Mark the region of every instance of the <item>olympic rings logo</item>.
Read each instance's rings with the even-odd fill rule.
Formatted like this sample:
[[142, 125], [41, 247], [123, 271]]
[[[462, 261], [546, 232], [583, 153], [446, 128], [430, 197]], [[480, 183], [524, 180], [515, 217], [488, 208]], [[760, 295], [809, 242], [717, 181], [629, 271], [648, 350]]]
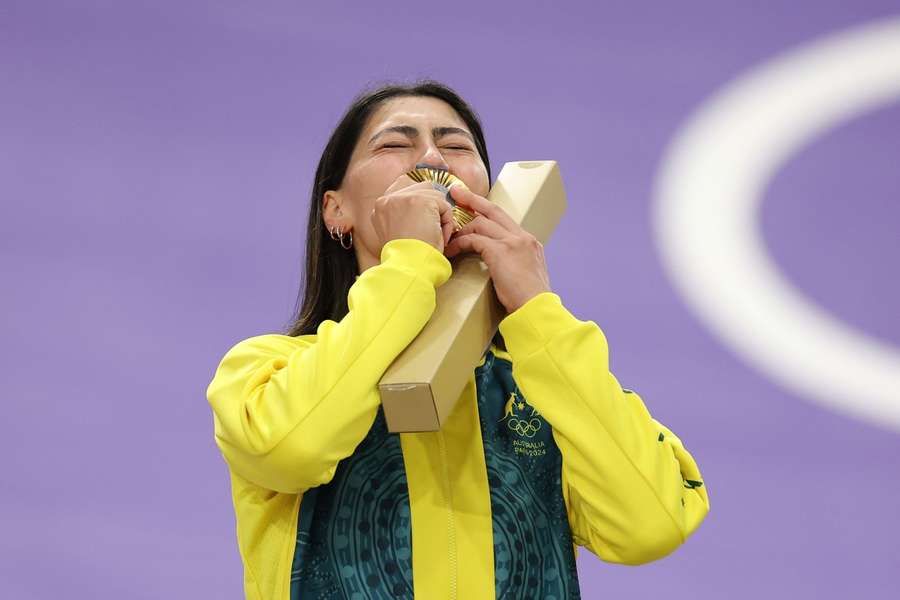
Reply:
[[513, 417], [508, 422], [508, 427], [521, 436], [532, 438], [541, 428], [542, 424], [540, 420], [536, 418], [532, 418], [531, 420], [520, 419]]

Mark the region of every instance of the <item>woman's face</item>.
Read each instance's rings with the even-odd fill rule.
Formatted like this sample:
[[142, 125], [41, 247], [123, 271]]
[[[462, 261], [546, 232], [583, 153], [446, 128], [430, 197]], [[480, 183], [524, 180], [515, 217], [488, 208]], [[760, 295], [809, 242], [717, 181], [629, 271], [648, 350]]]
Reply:
[[370, 221], [374, 203], [396, 179], [420, 163], [441, 167], [458, 177], [476, 194], [487, 196], [490, 184], [486, 168], [476, 148], [471, 133], [463, 120], [450, 105], [436, 98], [404, 96], [385, 101], [371, 114], [356, 144], [340, 190], [328, 190], [324, 196], [323, 215], [327, 228], [342, 226], [344, 231], [352, 230], [354, 246], [361, 272], [380, 263], [381, 245]]

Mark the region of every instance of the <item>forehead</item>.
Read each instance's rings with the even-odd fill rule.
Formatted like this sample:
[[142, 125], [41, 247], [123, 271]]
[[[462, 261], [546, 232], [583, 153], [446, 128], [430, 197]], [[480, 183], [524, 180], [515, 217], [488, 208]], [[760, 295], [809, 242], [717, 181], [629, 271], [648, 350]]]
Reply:
[[469, 130], [464, 121], [452, 107], [442, 100], [431, 97], [411, 97], [405, 96], [390, 99], [381, 104], [370, 117], [364, 133], [372, 133], [385, 127], [403, 124], [425, 129], [437, 126], [455, 126]]

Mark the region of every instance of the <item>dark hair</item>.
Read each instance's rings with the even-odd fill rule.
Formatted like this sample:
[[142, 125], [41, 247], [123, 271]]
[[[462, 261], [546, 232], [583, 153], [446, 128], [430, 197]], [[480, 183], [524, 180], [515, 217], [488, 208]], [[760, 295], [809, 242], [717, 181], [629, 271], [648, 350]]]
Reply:
[[454, 109], [467, 125], [474, 138], [475, 144], [487, 171], [489, 183], [491, 178], [490, 164], [481, 124], [476, 112], [451, 88], [439, 82], [425, 79], [409, 84], [385, 84], [371, 90], [361, 92], [352, 102], [332, 134], [320, 158], [312, 187], [307, 228], [305, 267], [294, 316], [287, 334], [293, 336], [315, 333], [321, 322], [330, 319], [339, 322], [348, 312], [347, 300], [348, 292], [359, 272], [355, 252], [342, 249], [340, 244], [331, 239], [323, 220], [323, 196], [326, 191], [340, 188], [356, 143], [370, 115], [383, 102], [394, 97], [409, 96], [430, 96], [444, 101]]

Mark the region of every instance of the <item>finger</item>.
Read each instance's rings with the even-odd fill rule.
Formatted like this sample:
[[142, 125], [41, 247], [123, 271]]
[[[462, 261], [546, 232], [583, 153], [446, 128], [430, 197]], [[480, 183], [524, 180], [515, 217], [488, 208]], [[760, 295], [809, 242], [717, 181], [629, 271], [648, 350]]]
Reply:
[[471, 233], [463, 236], [454, 236], [445, 249], [445, 253], [448, 257], [452, 257], [458, 254], [468, 252], [475, 252], [484, 257], [484, 252], [490, 249], [497, 241], [477, 233]]
[[453, 236], [455, 228], [455, 224], [452, 220], [446, 223], [442, 223], [442, 230], [444, 242], [444, 247], [448, 244], [451, 237]]
[[440, 217], [441, 224], [443, 225], [452, 221], [452, 205], [445, 199], [444, 195], [436, 190], [430, 190], [434, 193], [425, 194], [429, 199], [433, 201], [436, 210]]
[[485, 198], [474, 193], [467, 189], [457, 185], [450, 188], [451, 195], [454, 201], [463, 207], [473, 209], [478, 213], [499, 224], [509, 231], [517, 233], [521, 232], [521, 227], [498, 205], [489, 201]]
[[452, 213], [452, 206], [441, 194], [441, 197], [435, 199], [439, 211], [441, 226], [445, 247], [455, 230], [455, 224]]
[[448, 221], [452, 221], [452, 212], [453, 206], [450, 204], [442, 193], [438, 192], [435, 198], [441, 218], [442, 222]]
[[506, 229], [497, 223], [480, 214], [458, 231], [456, 235], [461, 236], [467, 235], [473, 233], [477, 233], [498, 240], [509, 236], [510, 232]]

